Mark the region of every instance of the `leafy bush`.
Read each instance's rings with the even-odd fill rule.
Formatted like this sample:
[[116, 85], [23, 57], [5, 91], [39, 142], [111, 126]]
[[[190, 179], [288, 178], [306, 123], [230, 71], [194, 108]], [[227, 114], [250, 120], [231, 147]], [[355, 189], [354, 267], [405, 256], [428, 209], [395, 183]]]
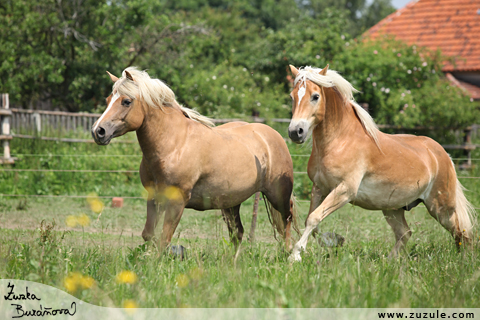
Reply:
[[336, 58], [335, 68], [341, 71], [344, 75], [361, 93], [356, 95], [357, 101], [368, 103], [370, 113], [378, 123], [407, 127], [423, 126], [456, 127], [460, 128], [470, 125], [479, 120], [478, 104], [473, 102], [465, 93], [447, 81], [441, 70], [442, 63], [446, 58], [439, 52], [433, 52], [424, 48], [413, 46], [391, 39], [387, 39], [383, 41], [370, 41], [358, 42], [351, 46]]

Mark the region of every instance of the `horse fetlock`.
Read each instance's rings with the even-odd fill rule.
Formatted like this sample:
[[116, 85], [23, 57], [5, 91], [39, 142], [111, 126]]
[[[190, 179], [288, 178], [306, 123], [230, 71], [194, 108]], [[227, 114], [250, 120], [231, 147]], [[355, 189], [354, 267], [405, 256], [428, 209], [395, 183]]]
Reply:
[[395, 259], [399, 257], [399, 253], [397, 248], [395, 248], [389, 253], [388, 258], [391, 259]]
[[402, 246], [407, 243], [413, 233], [411, 230], [407, 230], [400, 238], [401, 239], [397, 240], [402, 242]]

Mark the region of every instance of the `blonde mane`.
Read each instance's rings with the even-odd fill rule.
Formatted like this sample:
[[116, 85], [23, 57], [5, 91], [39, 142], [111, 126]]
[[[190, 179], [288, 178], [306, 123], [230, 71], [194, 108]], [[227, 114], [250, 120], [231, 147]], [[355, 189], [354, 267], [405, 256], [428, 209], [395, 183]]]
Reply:
[[[112, 92], [122, 95], [126, 95], [135, 100], [137, 96], [141, 99], [150, 107], [155, 108], [159, 108], [164, 111], [163, 106], [170, 107], [181, 111], [186, 117], [198, 122], [208, 127], [214, 127], [215, 125], [211, 119], [202, 115], [196, 111], [182, 106], [176, 101], [174, 92], [164, 83], [158, 79], [152, 79], [147, 72], [139, 70], [135, 67], [128, 67], [122, 72], [122, 76], [113, 86]], [[133, 77], [134, 81], [127, 79], [125, 70]]]
[[294, 85], [296, 86], [298, 82], [305, 83], [309, 80], [318, 85], [326, 88], [335, 87], [342, 96], [346, 100], [352, 105], [357, 115], [368, 134], [374, 139], [375, 143], [379, 146], [377, 132], [378, 134], [378, 128], [370, 114], [355, 101], [353, 97], [354, 93], [359, 92], [353, 86], [336, 71], [332, 70], [327, 70], [326, 76], [318, 73], [323, 69], [307, 66], [304, 68], [300, 68], [297, 77], [295, 78]]

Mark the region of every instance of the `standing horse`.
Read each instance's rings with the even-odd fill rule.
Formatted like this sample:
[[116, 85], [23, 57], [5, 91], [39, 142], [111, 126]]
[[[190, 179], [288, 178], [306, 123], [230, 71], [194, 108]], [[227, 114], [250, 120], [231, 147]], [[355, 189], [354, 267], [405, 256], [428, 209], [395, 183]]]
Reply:
[[97, 144], [106, 145], [114, 138], [135, 130], [143, 155], [140, 170], [141, 182], [149, 193], [147, 201], [147, 220], [142, 236], [146, 242], [154, 237], [156, 227], [163, 215], [163, 228], [157, 244], [160, 251], [170, 244], [174, 232], [186, 207], [198, 210], [221, 209], [224, 220], [227, 224], [232, 242], [238, 247], [242, 239], [244, 230], [241, 221], [239, 212], [241, 203], [260, 190], [268, 200], [267, 208], [277, 230], [285, 239], [287, 248], [291, 249], [290, 240], [292, 221], [295, 227], [296, 216], [291, 198], [293, 185], [293, 165], [287, 146], [281, 135], [266, 125], [241, 122], [231, 123], [215, 127], [211, 120], [190, 109], [180, 106], [175, 99], [173, 91], [160, 80], [151, 78], [147, 73], [133, 68], [126, 68], [120, 79], [110, 74], [111, 79], [114, 83], [112, 93], [107, 99], [108, 107], [92, 127], [92, 136]]
[[380, 132], [370, 115], [353, 100], [354, 87], [336, 72], [328, 69], [328, 65], [323, 69], [307, 67], [300, 70], [290, 66], [292, 72], [295, 77], [294, 88], [291, 94], [293, 102], [292, 119], [288, 129], [291, 140], [297, 143], [303, 143], [311, 132], [313, 142], [312, 151], [308, 165], [308, 174], [313, 184], [309, 213], [306, 222], [306, 228], [301, 238], [295, 246], [290, 259], [297, 261], [301, 260], [300, 251], [305, 248], [310, 234], [321, 221], [334, 211], [349, 203], [371, 210], [382, 210], [387, 221], [395, 233], [396, 243], [389, 256], [397, 256], [412, 234], [404, 216], [404, 211], [409, 210], [423, 202], [431, 216], [435, 218], [454, 238], [458, 247], [463, 239], [467, 241], [472, 240], [472, 219], [475, 211], [465, 197], [460, 183], [457, 179], [454, 166], [449, 156], [439, 144], [430, 138], [403, 134], [393, 135]]

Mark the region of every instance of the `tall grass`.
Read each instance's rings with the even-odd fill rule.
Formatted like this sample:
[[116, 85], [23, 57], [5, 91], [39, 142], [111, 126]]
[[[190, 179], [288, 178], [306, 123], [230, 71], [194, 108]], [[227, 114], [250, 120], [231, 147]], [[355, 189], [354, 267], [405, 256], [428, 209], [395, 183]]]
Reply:
[[[57, 222], [56, 231], [47, 231], [46, 227], [34, 229], [0, 229], [0, 277], [33, 280], [54, 286], [67, 291], [88, 302], [106, 306], [123, 306], [127, 300], [141, 307], [405, 307], [478, 307], [480, 267], [478, 243], [475, 249], [457, 252], [450, 235], [422, 209], [416, 209], [407, 219], [415, 232], [406, 250], [399, 259], [387, 259], [388, 254], [393, 245], [393, 234], [380, 213], [361, 210], [350, 206], [342, 209], [322, 224], [322, 231], [334, 231], [346, 236], [346, 245], [340, 248], [322, 248], [312, 238], [301, 263], [290, 264], [281, 244], [273, 241], [273, 233], [264, 209], [260, 210], [257, 243], [243, 242], [239, 258], [235, 261], [233, 247], [228, 240], [228, 234], [220, 215], [214, 212], [185, 212], [173, 244], [187, 247], [187, 258], [183, 260], [169, 254], [158, 257], [154, 248], [144, 244], [140, 236], [144, 208], [132, 204], [122, 214], [112, 209], [105, 210], [97, 223], [91, 213], [92, 225], [84, 228], [66, 228], [63, 218], [73, 210], [64, 207], [51, 215], [45, 214], [50, 224], [54, 217]], [[93, 279], [94, 285], [90, 287], [78, 287], [74, 290], [67, 284], [76, 272], [85, 278]], [[119, 280], [119, 275], [126, 270], [131, 271], [137, 278], [131, 282]], [[245, 205], [242, 214], [245, 226], [249, 226], [250, 208]], [[78, 210], [83, 206], [78, 200], [69, 204], [71, 209]], [[0, 222], [5, 226], [10, 220], [4, 212]], [[118, 221], [129, 210], [130, 221]], [[43, 206], [54, 207], [54, 199]], [[32, 207], [39, 208], [37, 203], [32, 203]], [[301, 208], [303, 214], [306, 209], [304, 204]]]

